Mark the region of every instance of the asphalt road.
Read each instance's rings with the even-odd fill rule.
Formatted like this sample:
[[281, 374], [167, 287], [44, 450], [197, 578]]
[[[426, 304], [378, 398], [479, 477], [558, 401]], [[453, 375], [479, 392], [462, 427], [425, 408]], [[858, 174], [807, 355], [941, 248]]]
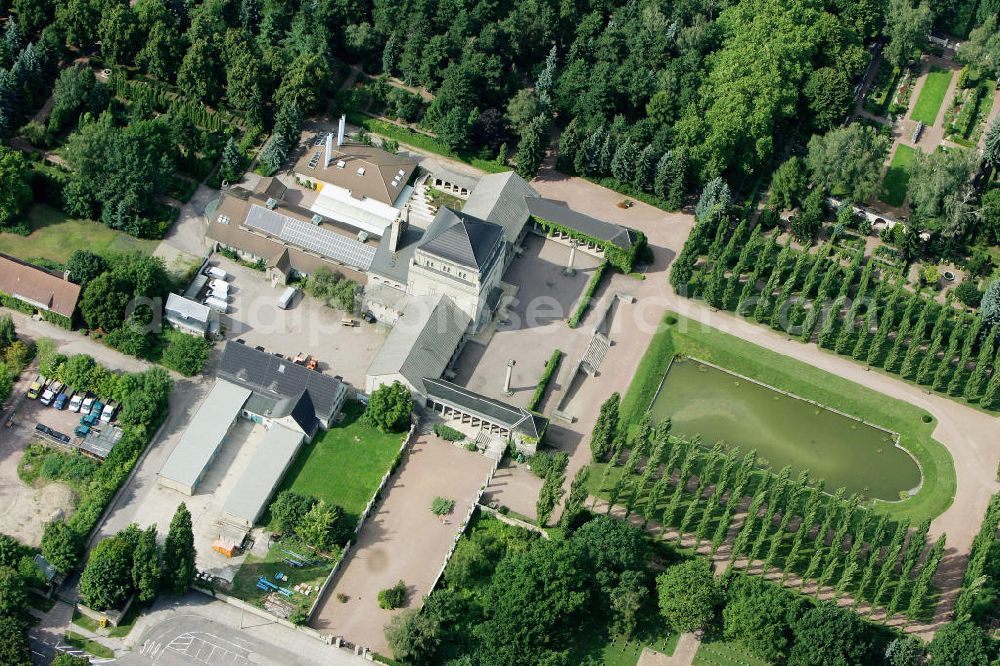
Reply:
[[[138, 640], [132, 652], [118, 659], [118, 663], [131, 665], [186, 666], [193, 664], [244, 666], [252, 664], [277, 666], [287, 664], [311, 665], [321, 663], [293, 653], [199, 615], [179, 615], [149, 628]], [[335, 648], [329, 648], [331, 659], [325, 663], [337, 663]]]

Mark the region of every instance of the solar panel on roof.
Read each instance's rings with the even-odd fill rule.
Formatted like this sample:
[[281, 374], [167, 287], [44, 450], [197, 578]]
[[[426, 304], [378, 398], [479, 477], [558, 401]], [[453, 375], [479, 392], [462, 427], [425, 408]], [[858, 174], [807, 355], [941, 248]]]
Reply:
[[254, 205], [247, 217], [247, 225], [300, 247], [347, 265], [358, 267], [362, 270], [369, 270], [375, 254], [375, 248], [361, 243], [357, 241], [306, 222]]

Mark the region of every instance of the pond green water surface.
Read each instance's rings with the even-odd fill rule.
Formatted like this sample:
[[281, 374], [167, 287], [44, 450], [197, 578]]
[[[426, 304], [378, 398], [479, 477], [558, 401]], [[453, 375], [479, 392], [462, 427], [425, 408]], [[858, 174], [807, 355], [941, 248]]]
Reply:
[[868, 498], [898, 500], [900, 492], [915, 489], [920, 483], [919, 466], [905, 451], [895, 446], [895, 435], [801, 399], [789, 396], [692, 359], [678, 357], [673, 362], [651, 409], [655, 421], [668, 417], [673, 420], [673, 432], [691, 437], [699, 433], [708, 444], [720, 440], [745, 452], [757, 448], [758, 458], [776, 470], [790, 464], [794, 475], [806, 468], [814, 479], [825, 479], [828, 492], [843, 486], [849, 494], [857, 492]]

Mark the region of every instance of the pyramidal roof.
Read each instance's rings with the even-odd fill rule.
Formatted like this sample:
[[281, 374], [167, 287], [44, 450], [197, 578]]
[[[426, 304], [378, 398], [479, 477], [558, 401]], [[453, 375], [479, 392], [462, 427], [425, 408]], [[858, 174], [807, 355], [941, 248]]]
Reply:
[[418, 246], [422, 251], [438, 256], [446, 260], [478, 270], [488, 264], [498, 243], [503, 237], [504, 231], [501, 226], [454, 210], [447, 207], [441, 207]]

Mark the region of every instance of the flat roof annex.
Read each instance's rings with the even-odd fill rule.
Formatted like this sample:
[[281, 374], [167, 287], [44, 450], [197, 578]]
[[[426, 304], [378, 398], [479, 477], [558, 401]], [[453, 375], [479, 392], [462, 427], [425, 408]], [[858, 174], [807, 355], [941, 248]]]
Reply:
[[249, 525], [253, 525], [261, 514], [270, 498], [299, 449], [303, 440], [303, 434], [276, 423], [269, 428], [245, 470], [236, 483], [223, 505], [224, 513]]
[[188, 425], [180, 440], [160, 472], [161, 476], [193, 490], [197, 484], [204, 469], [214, 457], [232, 424], [251, 394], [251, 390], [218, 379], [215, 385], [200, 406]]

